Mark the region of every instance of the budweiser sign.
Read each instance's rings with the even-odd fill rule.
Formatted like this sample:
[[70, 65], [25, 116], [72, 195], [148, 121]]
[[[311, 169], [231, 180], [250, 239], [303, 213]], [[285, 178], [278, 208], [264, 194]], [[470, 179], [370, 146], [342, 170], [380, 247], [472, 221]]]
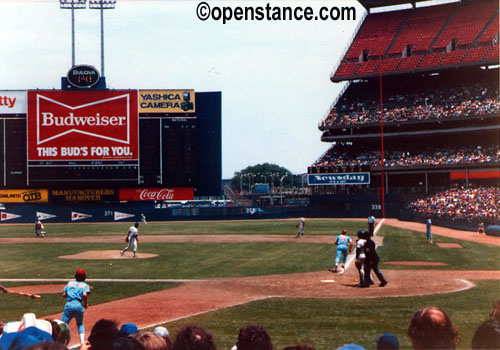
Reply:
[[137, 91], [107, 91], [28, 91], [28, 150], [29, 160], [138, 160], [138, 128]]
[[137, 189], [121, 189], [119, 193], [119, 197], [120, 201], [160, 201], [183, 200], [192, 200], [194, 197], [194, 193], [193, 188], [139, 188]]

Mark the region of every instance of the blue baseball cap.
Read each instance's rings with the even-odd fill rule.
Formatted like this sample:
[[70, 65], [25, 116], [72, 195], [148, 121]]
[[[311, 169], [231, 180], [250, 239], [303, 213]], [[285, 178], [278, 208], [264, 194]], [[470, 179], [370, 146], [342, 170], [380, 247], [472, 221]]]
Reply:
[[32, 326], [27, 328], [20, 332], [4, 333], [0, 339], [0, 349], [5, 350], [20, 350], [26, 347], [36, 344], [48, 341], [48, 342], [53, 343], [52, 335], [34, 326]]
[[366, 350], [365, 348], [359, 345], [355, 344], [345, 344], [345, 345], [339, 348], [336, 349], [338, 350]]
[[134, 323], [126, 323], [121, 326], [121, 327], [118, 334], [120, 336], [126, 336], [139, 333], [139, 331], [137, 327]]
[[375, 340], [377, 344], [377, 350], [399, 350], [399, 343], [398, 339], [395, 335], [388, 333], [382, 335], [377, 339]]

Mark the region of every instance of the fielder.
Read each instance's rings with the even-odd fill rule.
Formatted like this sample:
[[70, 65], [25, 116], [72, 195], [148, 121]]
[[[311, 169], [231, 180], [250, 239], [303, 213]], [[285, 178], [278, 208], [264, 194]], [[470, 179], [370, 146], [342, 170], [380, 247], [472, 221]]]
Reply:
[[126, 251], [132, 247], [133, 249], [133, 257], [136, 257], [137, 246], [139, 242], [138, 236], [138, 232], [139, 222], [135, 222], [134, 226], [130, 226], [127, 237], [126, 238], [127, 243], [128, 241], [128, 246], [123, 249], [120, 253], [121, 256], [123, 256], [125, 252]]
[[432, 244], [433, 243], [432, 238], [431, 227], [432, 229], [432, 223], [429, 215], [428, 217], [427, 215], [426, 220], [426, 226], [427, 242]]
[[84, 324], [83, 325], [84, 308], [88, 308], [87, 296], [90, 294], [90, 287], [84, 282], [86, 278], [86, 273], [84, 269], [78, 269], [75, 274], [75, 280], [68, 282], [63, 291], [63, 297], [66, 298], [66, 302], [61, 320], [69, 325], [70, 320], [74, 317], [77, 324], [80, 339], [80, 343], [84, 344], [85, 335]]
[[297, 229], [298, 227], [298, 232], [296, 238], [299, 238], [301, 235], [303, 238], [304, 234], [305, 226], [306, 225], [304, 217], [300, 217], [299, 220], [299, 221], [296, 226]]
[[376, 218], [372, 215], [370, 215], [368, 218], [368, 230], [370, 234], [373, 238], [374, 235], [375, 219]]
[[44, 226], [40, 220], [39, 217], [37, 217], [35, 225], [35, 232], [37, 237], [41, 237], [44, 238], [46, 233], [44, 230], [43, 232]]
[[352, 251], [352, 240], [347, 234], [347, 230], [344, 229], [340, 235], [336, 237], [335, 245], [337, 245], [336, 253], [335, 266], [334, 272], [338, 272], [338, 265], [340, 260], [342, 256], [342, 264], [340, 274], [343, 274], [345, 270], [345, 265], [347, 257], [348, 252]]
[[141, 221], [146, 225], [147, 225], [146, 218], [144, 214], [142, 212], [141, 215]]

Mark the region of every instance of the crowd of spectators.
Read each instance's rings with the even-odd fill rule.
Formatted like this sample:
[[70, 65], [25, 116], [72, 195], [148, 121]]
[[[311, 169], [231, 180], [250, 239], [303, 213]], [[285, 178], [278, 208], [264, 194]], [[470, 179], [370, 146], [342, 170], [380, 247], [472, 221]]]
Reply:
[[466, 188], [463, 187], [459, 188], [453, 188], [424, 199], [419, 199], [409, 204], [409, 209], [413, 210], [416, 215], [423, 217], [428, 215], [432, 218], [454, 221], [479, 222], [489, 223], [493, 224], [498, 222], [498, 210], [500, 207], [500, 188], [496, 187], [488, 187]]
[[[78, 348], [82, 350], [217, 350], [214, 338], [210, 331], [201, 327], [193, 325], [184, 326], [177, 332], [174, 340], [172, 341], [166, 328], [158, 327], [152, 332], [140, 332], [134, 323], [125, 323], [118, 328], [119, 324], [114, 320], [102, 319], [95, 323], [87, 341]], [[407, 334], [414, 349], [455, 349], [459, 339], [457, 330], [446, 313], [440, 308], [429, 306], [418, 310], [411, 319], [407, 330]], [[52, 330], [52, 334], [33, 326], [20, 331], [2, 334], [4, 325], [0, 322], [0, 349], [5, 350], [67, 350], [69, 338], [60, 339]], [[490, 315], [489, 319], [479, 325], [472, 339], [471, 349], [500, 349], [500, 299], [493, 304], [494, 309]], [[240, 330], [234, 345], [230, 350], [273, 350], [272, 338], [262, 325], [251, 324]], [[377, 350], [399, 349], [400, 345], [397, 337], [387, 332], [375, 340]], [[332, 347], [339, 350], [364, 350], [365, 348], [357, 344], [349, 343]], [[309, 344], [298, 344], [283, 348], [283, 350], [314, 350], [314, 346]]]
[[[461, 146], [431, 147], [423, 148], [422, 150], [413, 152], [396, 150], [386, 150], [384, 153], [384, 167], [406, 167], [443, 165], [500, 162], [500, 151], [498, 145], [488, 145], [486, 146]], [[365, 166], [376, 167], [381, 166], [381, 151], [362, 147], [345, 147], [334, 145], [323, 155], [311, 165], [312, 168], [323, 167], [361, 167]]]
[[[383, 123], [397, 123], [411, 121], [420, 121], [438, 119], [446, 119], [466, 117], [497, 115], [500, 110], [500, 100], [498, 83], [491, 82], [489, 83], [479, 83], [458, 87], [437, 89], [433, 88], [418, 92], [402, 94], [394, 93], [384, 97], [383, 114]], [[340, 100], [321, 123], [320, 127], [331, 127], [380, 123], [380, 103], [379, 96], [362, 96], [358, 94], [352, 94]]]

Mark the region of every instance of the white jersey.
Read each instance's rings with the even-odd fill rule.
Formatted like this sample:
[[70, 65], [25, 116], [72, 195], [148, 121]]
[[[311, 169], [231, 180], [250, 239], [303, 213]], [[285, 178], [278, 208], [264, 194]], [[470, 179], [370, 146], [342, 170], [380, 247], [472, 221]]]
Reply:
[[129, 242], [136, 239], [138, 235], [138, 231], [136, 227], [132, 226], [129, 229], [129, 235], [128, 233]]
[[300, 219], [299, 217], [298, 230], [301, 234], [302, 233], [304, 229], [305, 224], [305, 220], [302, 216]]

